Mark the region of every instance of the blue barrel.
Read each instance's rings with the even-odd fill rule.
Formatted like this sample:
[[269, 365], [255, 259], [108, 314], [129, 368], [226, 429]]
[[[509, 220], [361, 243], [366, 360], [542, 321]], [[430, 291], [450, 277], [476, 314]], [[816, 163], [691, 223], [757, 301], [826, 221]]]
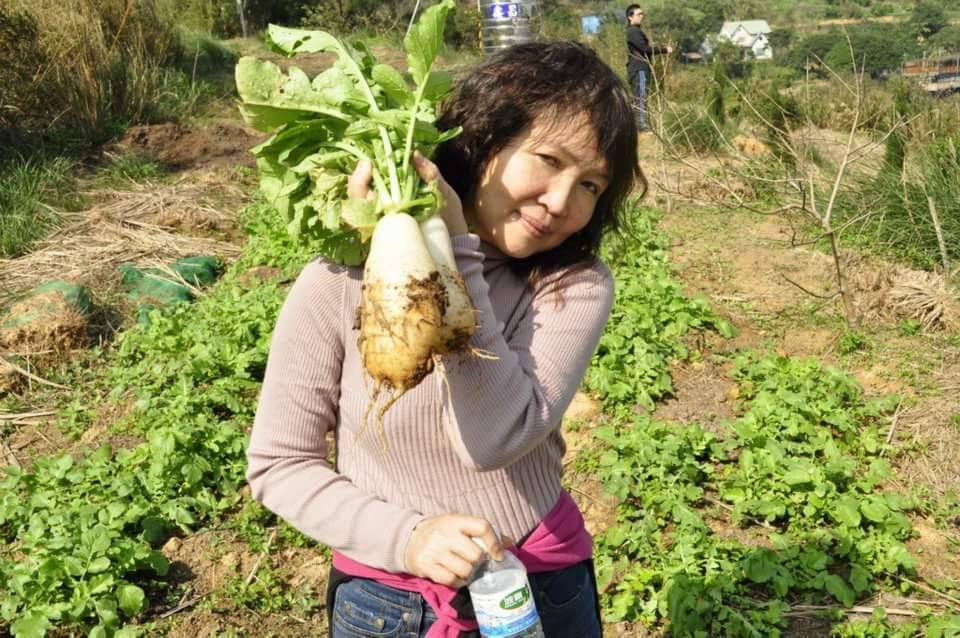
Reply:
[[482, 19], [482, 47], [485, 54], [490, 54], [513, 45], [534, 41], [540, 34], [540, 22], [539, 3], [535, 1], [493, 2], [486, 0], [478, 0]]

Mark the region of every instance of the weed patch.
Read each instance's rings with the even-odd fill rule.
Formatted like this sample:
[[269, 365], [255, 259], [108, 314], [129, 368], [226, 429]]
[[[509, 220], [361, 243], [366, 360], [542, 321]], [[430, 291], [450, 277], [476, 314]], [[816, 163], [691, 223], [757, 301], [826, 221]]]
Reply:
[[59, 214], [48, 204], [56, 201], [55, 191], [65, 185], [65, 175], [69, 170], [69, 163], [62, 159], [47, 161], [38, 159], [18, 160], [0, 163], [0, 257], [11, 258], [25, 254], [35, 242], [43, 238], [60, 220]]

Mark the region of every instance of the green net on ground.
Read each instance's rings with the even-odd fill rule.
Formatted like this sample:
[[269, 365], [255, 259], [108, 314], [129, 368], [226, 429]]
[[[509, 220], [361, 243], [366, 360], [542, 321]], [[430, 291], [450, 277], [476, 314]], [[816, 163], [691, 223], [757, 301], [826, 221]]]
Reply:
[[159, 268], [139, 268], [131, 264], [124, 264], [120, 266], [121, 277], [124, 284], [129, 287], [128, 298], [138, 306], [138, 324], [149, 324], [149, 314], [151, 310], [172, 304], [190, 301], [193, 297], [192, 288], [198, 288], [209, 284], [216, 280], [220, 269], [220, 263], [217, 257], [209, 256], [194, 256], [180, 259], [165, 267]]
[[84, 317], [90, 315], [93, 309], [93, 304], [87, 291], [83, 286], [62, 280], [53, 280], [36, 287], [28, 292], [26, 296], [11, 308], [9, 313], [2, 320], [1, 328], [20, 328], [40, 321], [44, 321], [62, 314], [65, 308], [71, 308]]

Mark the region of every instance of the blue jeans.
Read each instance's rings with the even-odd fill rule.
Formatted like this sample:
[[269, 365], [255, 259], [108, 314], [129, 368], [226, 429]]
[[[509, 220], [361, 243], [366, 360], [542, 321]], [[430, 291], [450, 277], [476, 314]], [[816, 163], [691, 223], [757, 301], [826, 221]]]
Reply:
[[[438, 618], [418, 593], [398, 590], [374, 581], [360, 578], [345, 581], [336, 587], [330, 630], [330, 638], [423, 638], [429, 628]], [[541, 620], [546, 638], [600, 638], [603, 630], [598, 616], [597, 593], [591, 560], [557, 571], [530, 575], [531, 588]]]
[[648, 130], [647, 117], [647, 72], [643, 70], [639, 70], [633, 77], [631, 81], [631, 87], [633, 91], [633, 106], [636, 125], [638, 130], [643, 131]]

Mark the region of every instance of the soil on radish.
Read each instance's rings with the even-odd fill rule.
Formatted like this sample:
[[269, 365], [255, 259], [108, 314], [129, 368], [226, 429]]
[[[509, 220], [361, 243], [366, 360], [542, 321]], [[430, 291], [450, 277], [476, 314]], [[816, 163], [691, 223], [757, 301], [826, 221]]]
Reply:
[[[393, 362], [397, 360], [397, 353], [393, 351], [386, 352], [378, 347], [380, 339], [368, 339], [359, 343], [363, 355], [365, 368], [375, 381], [375, 397], [382, 386], [391, 391], [407, 390], [416, 386], [433, 370], [432, 352], [425, 352], [413, 360], [401, 371], [394, 365], [386, 365], [387, 360]], [[434, 271], [426, 278], [410, 280], [406, 286], [407, 294], [403, 311], [406, 318], [418, 318], [417, 323], [425, 322], [434, 326], [440, 326], [446, 304], [446, 292], [438, 272]], [[397, 330], [398, 326], [392, 324], [391, 319], [373, 300], [384, 297], [379, 283], [364, 283], [362, 293], [365, 301], [360, 305], [361, 328], [364, 322], [372, 322], [377, 326], [379, 334], [388, 335], [408, 348], [412, 346], [404, 333]]]

